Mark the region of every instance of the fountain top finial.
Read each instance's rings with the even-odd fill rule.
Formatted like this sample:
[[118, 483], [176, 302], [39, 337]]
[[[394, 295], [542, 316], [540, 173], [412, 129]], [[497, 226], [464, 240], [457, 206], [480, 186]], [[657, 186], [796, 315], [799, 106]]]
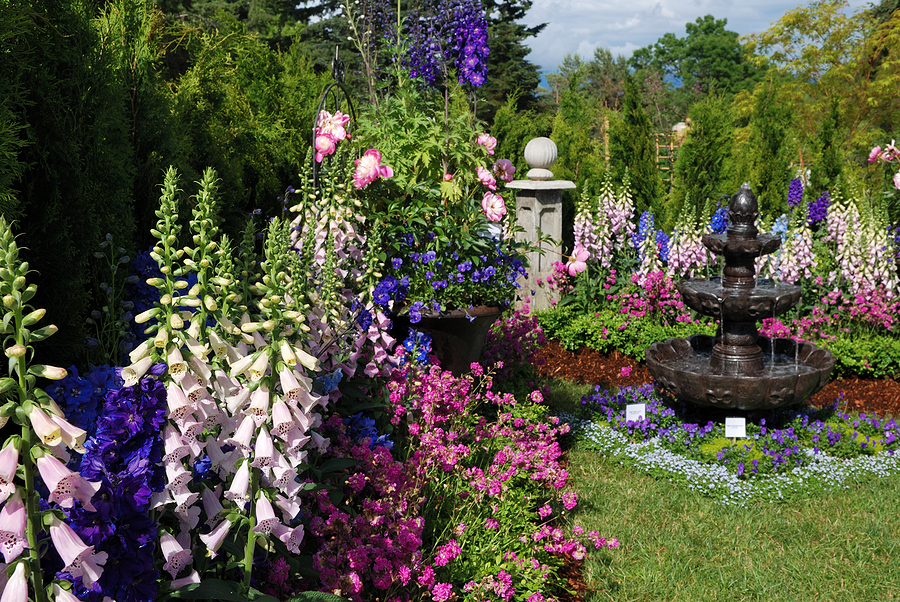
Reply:
[[756, 238], [758, 231], [755, 222], [759, 215], [757, 199], [750, 188], [750, 184], [745, 182], [737, 193], [731, 199], [728, 210], [729, 218], [728, 236], [738, 238]]

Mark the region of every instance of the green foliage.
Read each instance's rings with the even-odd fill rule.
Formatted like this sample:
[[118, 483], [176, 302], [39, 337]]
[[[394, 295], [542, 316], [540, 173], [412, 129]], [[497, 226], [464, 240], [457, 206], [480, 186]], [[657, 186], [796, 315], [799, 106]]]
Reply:
[[696, 333], [713, 334], [715, 329], [714, 325], [691, 324], [679, 323], [671, 325], [660, 324], [651, 317], [635, 318], [622, 314], [616, 307], [606, 307], [597, 312], [584, 313], [572, 308], [561, 307], [537, 312], [540, 325], [549, 339], [557, 340], [563, 347], [571, 351], [576, 351], [583, 347], [589, 347], [602, 353], [610, 353], [617, 350], [627, 356], [642, 361], [646, 350], [652, 343], [674, 337], [685, 337]]
[[518, 111], [516, 97], [512, 96], [507, 101], [497, 112], [490, 133], [498, 140], [498, 145], [495, 151], [496, 156], [509, 159], [516, 166], [516, 179], [524, 179], [529, 167], [524, 158], [524, 148], [531, 139], [538, 137], [550, 137], [553, 127], [553, 115], [533, 110]]
[[526, 58], [530, 51], [524, 41], [539, 34], [546, 24], [529, 27], [520, 22], [533, 4], [532, 0], [484, 0], [483, 4], [488, 22], [488, 43], [490, 50], [488, 61], [489, 73], [486, 82], [476, 91], [479, 99], [478, 117], [491, 124], [497, 112], [513, 98], [517, 110], [528, 110], [534, 108], [536, 101], [535, 93], [541, 78], [537, 67]]
[[900, 339], [890, 333], [886, 334], [863, 332], [855, 332], [839, 337], [833, 341], [821, 341], [817, 343], [831, 351], [837, 360], [835, 371], [835, 376], [850, 375], [878, 378], [897, 378], [900, 374]]
[[755, 107], [750, 120], [748, 143], [739, 151], [745, 163], [744, 170], [738, 172], [739, 177], [742, 173], [749, 173], [749, 181], [759, 201], [759, 210], [761, 215], [776, 216], [787, 211], [785, 194], [790, 177], [790, 163], [796, 149], [791, 133], [791, 128], [793, 115], [790, 104], [786, 102], [783, 90], [772, 77], [758, 86], [754, 94]]
[[842, 170], [842, 150], [840, 145], [842, 124], [839, 105], [836, 99], [832, 99], [828, 116], [821, 125], [818, 140], [819, 161], [814, 164], [811, 175], [810, 187], [812, 194], [816, 197], [826, 190], [833, 191], [838, 184]]
[[729, 192], [726, 187], [731, 180], [728, 170], [733, 168], [732, 158], [734, 143], [733, 115], [730, 102], [723, 96], [711, 94], [693, 106], [690, 113], [691, 125], [684, 143], [680, 146], [674, 168], [674, 184], [666, 210], [660, 217], [661, 227], [667, 231], [671, 231], [680, 211], [688, 198], [693, 205], [696, 217], [703, 215], [706, 204]]
[[[4, 29], [8, 19], [19, 28], [19, 34], [5, 40], [0, 65], [0, 81], [9, 83], [14, 95], [7, 105], [6, 123], [30, 144], [22, 146], [12, 139], [12, 148], [19, 147], [14, 161], [8, 154], [5, 163], [11, 166], [16, 189], [4, 191], [7, 199], [14, 194], [18, 201], [14, 209], [20, 216], [23, 233], [29, 242], [28, 256], [51, 320], [64, 332], [47, 352], [56, 360], [69, 361], [84, 342], [84, 319], [89, 302], [90, 256], [107, 231], [118, 240], [132, 240], [134, 232], [130, 191], [133, 176], [127, 95], [117, 80], [114, 60], [100, 50], [100, 41], [90, 19], [90, 9], [82, 4], [49, 2], [3, 3]], [[4, 135], [4, 148], [10, 150], [10, 138]]]
[[644, 210], [651, 209], [656, 214], [662, 213], [657, 209], [664, 196], [663, 184], [657, 168], [650, 121], [641, 104], [640, 93], [634, 81], [630, 78], [626, 80], [622, 119], [612, 128], [610, 148], [611, 166], [620, 180], [627, 168], [630, 173], [636, 214], [641, 214]]
[[738, 41], [738, 34], [725, 29], [727, 19], [716, 20], [711, 14], [686, 24], [686, 37], [680, 38], [668, 32], [653, 45], [636, 50], [628, 62], [638, 72], [654, 69], [661, 70], [666, 76], [679, 78], [685, 91], [696, 84], [706, 91], [712, 87], [731, 95], [740, 90], [752, 88], [765, 69], [765, 64], [761, 60], [758, 67], [748, 60]]

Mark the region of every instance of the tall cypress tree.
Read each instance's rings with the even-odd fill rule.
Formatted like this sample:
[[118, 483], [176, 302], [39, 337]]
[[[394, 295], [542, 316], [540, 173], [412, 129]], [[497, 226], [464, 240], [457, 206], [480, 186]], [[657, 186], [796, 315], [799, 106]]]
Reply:
[[690, 112], [691, 126], [686, 139], [679, 149], [674, 168], [674, 181], [670, 200], [660, 221], [664, 230], [671, 230], [687, 199], [694, 205], [694, 216], [702, 216], [706, 201], [714, 201], [722, 195], [729, 193], [723, 187], [729, 183], [725, 171], [730, 169], [734, 143], [734, 127], [731, 103], [723, 95], [711, 94], [693, 106]]
[[832, 192], [837, 185], [842, 171], [840, 143], [836, 136], [840, 126], [840, 114], [837, 99], [832, 99], [829, 115], [824, 121], [820, 130], [818, 138], [820, 157], [818, 162], [812, 168], [810, 185], [813, 194], [818, 195], [827, 190]]
[[625, 94], [623, 99], [622, 120], [612, 128], [610, 150], [611, 167], [615, 170], [618, 179], [623, 178], [626, 167], [630, 172], [636, 211], [641, 212], [650, 208], [658, 214], [665, 194], [664, 186], [657, 167], [652, 125], [642, 106], [639, 89], [631, 77], [627, 77], [625, 84]]
[[747, 150], [750, 162], [750, 183], [758, 198], [760, 214], [769, 219], [776, 217], [786, 210], [786, 196], [787, 186], [790, 179], [790, 162], [795, 150], [790, 143], [790, 131], [792, 123], [792, 112], [777, 83], [773, 78], [769, 78], [756, 89], [754, 111], [750, 120]]

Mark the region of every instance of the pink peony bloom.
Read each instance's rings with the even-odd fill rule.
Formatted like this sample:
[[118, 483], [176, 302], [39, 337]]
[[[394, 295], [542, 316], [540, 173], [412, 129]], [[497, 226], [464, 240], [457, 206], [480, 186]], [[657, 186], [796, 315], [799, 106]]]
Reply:
[[507, 212], [503, 198], [498, 194], [491, 192], [485, 192], [482, 202], [482, 207], [488, 220], [494, 222], [499, 222]]
[[324, 159], [325, 156], [332, 155], [336, 149], [336, 142], [329, 136], [320, 135], [315, 137], [315, 149], [316, 151], [315, 160], [321, 163]]
[[487, 133], [479, 134], [476, 140], [477, 144], [484, 147], [488, 153], [492, 156], [497, 145], [497, 140], [493, 137]]
[[512, 182], [516, 169], [508, 159], [499, 159], [494, 165], [492, 169], [495, 176], [500, 180], [506, 183]]
[[354, 184], [357, 189], [362, 189], [379, 177], [388, 178], [393, 177], [393, 170], [389, 167], [381, 164], [381, 153], [375, 149], [368, 149], [363, 156], [355, 161], [357, 167], [354, 173]]
[[496, 190], [497, 186], [496, 181], [492, 173], [483, 167], [478, 167], [476, 171], [478, 179], [483, 185], [491, 190]]
[[893, 177], [892, 181], [893, 181], [894, 186], [898, 189], [900, 189], [900, 171], [898, 171]]
[[348, 136], [345, 127], [350, 119], [349, 115], [342, 114], [339, 110], [332, 115], [329, 111], [321, 110], [318, 116], [316, 132], [317, 136], [326, 136], [332, 139], [336, 143], [345, 140]]
[[876, 146], [871, 149], [868, 159], [868, 163], [873, 163], [877, 161], [881, 156], [882, 150], [880, 146]]
[[579, 245], [575, 247], [572, 256], [570, 256], [567, 266], [569, 275], [574, 277], [577, 274], [586, 270], [586, 261], [590, 255], [589, 251], [588, 251]]

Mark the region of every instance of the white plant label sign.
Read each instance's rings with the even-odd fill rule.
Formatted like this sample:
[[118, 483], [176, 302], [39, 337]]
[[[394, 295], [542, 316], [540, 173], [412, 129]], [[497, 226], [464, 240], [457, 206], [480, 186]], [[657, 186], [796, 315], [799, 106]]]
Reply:
[[626, 421], [640, 421], [644, 420], [646, 411], [646, 403], [639, 403], [637, 404], [626, 404]]
[[725, 438], [746, 438], [746, 418], [742, 417], [726, 417], [725, 422]]

